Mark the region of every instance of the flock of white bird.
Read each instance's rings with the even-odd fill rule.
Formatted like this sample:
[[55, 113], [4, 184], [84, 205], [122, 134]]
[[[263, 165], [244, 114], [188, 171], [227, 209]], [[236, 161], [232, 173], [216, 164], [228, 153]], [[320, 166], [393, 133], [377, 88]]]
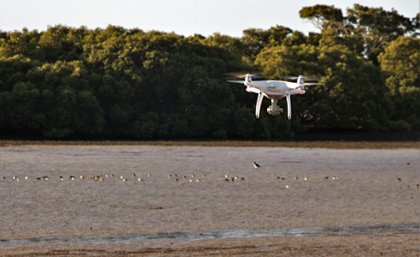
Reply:
[[[16, 182], [27, 181], [31, 180], [40, 181], [58, 181], [62, 182], [67, 181], [84, 181], [88, 180], [98, 182], [102, 182], [106, 180], [113, 179], [119, 180], [123, 182], [132, 181], [139, 182], [143, 182], [152, 177], [152, 174], [148, 174], [143, 177], [133, 172], [130, 176], [117, 175], [113, 173], [97, 175], [91, 177], [82, 175], [78, 176], [70, 175], [72, 176], [40, 176], [36, 177], [20, 176], [10, 176], [12, 177], [3, 176], [1, 180], [8, 180]], [[180, 175], [176, 173], [172, 173], [167, 175], [168, 179], [172, 180], [176, 182], [181, 182], [198, 183], [203, 181], [208, 178], [206, 174], [197, 175], [197, 174]], [[220, 180], [231, 183], [236, 182], [247, 181], [246, 177], [243, 177], [225, 174]], [[290, 179], [297, 180], [302, 179], [303, 181], [307, 181], [310, 179], [306, 176], [300, 178], [297, 176]], [[338, 180], [341, 178], [338, 176], [334, 176], [330, 177], [325, 177], [325, 179]], [[253, 167], [256, 169], [260, 169], [261, 165], [253, 161]], [[286, 177], [277, 176], [276, 179], [279, 180], [286, 180]], [[289, 184], [284, 186], [285, 190], [286, 189], [290, 188]]]
[[[58, 176], [51, 177], [46, 175], [37, 177], [21, 176], [3, 176], [2, 179], [4, 181], [10, 180], [16, 182], [27, 181], [31, 180], [40, 181], [62, 181], [60, 182], [69, 181], [82, 181], [89, 180], [97, 182], [102, 182], [109, 179], [117, 179], [123, 182], [131, 181], [142, 182], [146, 181], [148, 178], [152, 177], [152, 174], [147, 174], [144, 178], [134, 173], [129, 176], [118, 175], [111, 173], [112, 174], [97, 175], [89, 177], [83, 175], [77, 176]], [[167, 175], [168, 179], [172, 180], [176, 182], [182, 182], [197, 183], [201, 182], [207, 178], [207, 174], [195, 175], [197, 174], [179, 175], [176, 173], [172, 173]], [[231, 183], [244, 181], [248, 180], [244, 177], [235, 176], [226, 174], [220, 179]], [[309, 177], [305, 176], [301, 177], [297, 176], [291, 178], [287, 178], [283, 176], [277, 176], [276, 179], [284, 181], [289, 180], [301, 180], [305, 182], [309, 181]], [[337, 181], [341, 179], [341, 176], [326, 176], [322, 179], [326, 180]], [[261, 165], [253, 161], [253, 167], [256, 169], [260, 169]], [[291, 186], [285, 183], [284, 188], [288, 190]], [[413, 186], [419, 188], [420, 188], [420, 183]], [[400, 182], [403, 180], [399, 177], [396, 179]]]

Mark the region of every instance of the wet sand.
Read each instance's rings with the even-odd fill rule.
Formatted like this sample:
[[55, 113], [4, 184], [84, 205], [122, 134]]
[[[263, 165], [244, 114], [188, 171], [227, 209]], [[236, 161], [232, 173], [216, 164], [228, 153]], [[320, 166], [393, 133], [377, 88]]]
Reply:
[[[361, 256], [420, 256], [420, 149], [364, 149], [350, 150], [340, 149], [264, 147], [135, 146], [27, 145], [0, 147], [0, 255], [98, 255], [201, 256]], [[260, 170], [253, 167], [253, 160], [261, 165]], [[100, 181], [92, 180], [93, 176], [102, 176]], [[313, 231], [307, 234], [298, 231]], [[41, 177], [48, 176], [48, 181]]]

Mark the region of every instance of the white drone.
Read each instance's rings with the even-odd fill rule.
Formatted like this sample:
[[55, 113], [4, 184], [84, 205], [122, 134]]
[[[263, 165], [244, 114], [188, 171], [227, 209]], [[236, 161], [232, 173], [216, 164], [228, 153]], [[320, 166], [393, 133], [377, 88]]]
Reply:
[[253, 81], [252, 79], [253, 75], [246, 73], [244, 81], [240, 80], [229, 80], [229, 82], [238, 83], [244, 84], [246, 87], [246, 91], [256, 93], [258, 94], [255, 114], [257, 118], [259, 118], [262, 101], [264, 96], [271, 99], [271, 105], [267, 109], [268, 114], [275, 116], [280, 114], [284, 110], [277, 105], [278, 100], [285, 97], [287, 102], [287, 116], [290, 121], [291, 117], [291, 95], [300, 94], [305, 94], [305, 86], [320, 85], [317, 83], [304, 83], [304, 77], [301, 75], [297, 77], [288, 77], [291, 79], [297, 79], [297, 82], [293, 82], [278, 80], [261, 80]]

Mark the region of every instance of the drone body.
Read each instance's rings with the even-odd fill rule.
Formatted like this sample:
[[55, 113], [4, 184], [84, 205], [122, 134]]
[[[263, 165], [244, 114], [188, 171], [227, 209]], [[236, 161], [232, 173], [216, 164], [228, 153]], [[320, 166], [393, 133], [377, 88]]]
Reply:
[[287, 116], [290, 121], [291, 117], [291, 95], [301, 94], [305, 94], [305, 86], [317, 85], [317, 83], [305, 83], [303, 75], [298, 77], [296, 82], [292, 82], [280, 80], [264, 80], [252, 81], [252, 74], [246, 74], [244, 81], [232, 80], [228, 82], [239, 83], [246, 85], [246, 91], [258, 94], [255, 114], [257, 118], [259, 118], [262, 101], [264, 97], [271, 99], [271, 105], [267, 108], [267, 112], [271, 115], [275, 116], [280, 114], [283, 110], [277, 105], [278, 99], [286, 98], [287, 104]]

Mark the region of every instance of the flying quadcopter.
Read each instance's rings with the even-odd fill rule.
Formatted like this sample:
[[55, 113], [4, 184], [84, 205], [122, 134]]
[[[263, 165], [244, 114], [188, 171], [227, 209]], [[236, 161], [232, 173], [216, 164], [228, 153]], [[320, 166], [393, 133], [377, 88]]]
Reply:
[[280, 114], [284, 110], [277, 105], [278, 100], [285, 97], [287, 102], [287, 116], [290, 121], [292, 113], [291, 106], [291, 95], [301, 94], [305, 94], [305, 86], [320, 85], [314, 82], [304, 83], [304, 77], [301, 75], [297, 77], [288, 77], [288, 79], [296, 79], [296, 82], [292, 82], [280, 80], [257, 80], [253, 81], [252, 78], [257, 76], [249, 74], [244, 75], [244, 80], [229, 80], [228, 82], [244, 84], [246, 87], [246, 91], [258, 94], [255, 114], [258, 120], [260, 115], [260, 111], [263, 98], [266, 97], [271, 100], [271, 105], [267, 109], [268, 114], [275, 116]]

